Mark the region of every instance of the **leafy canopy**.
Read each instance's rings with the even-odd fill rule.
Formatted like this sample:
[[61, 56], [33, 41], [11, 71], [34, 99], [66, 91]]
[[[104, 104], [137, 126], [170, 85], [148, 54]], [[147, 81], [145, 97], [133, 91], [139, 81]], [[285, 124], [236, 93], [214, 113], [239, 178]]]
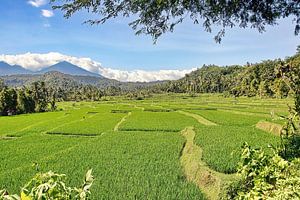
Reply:
[[92, 24], [101, 24], [112, 18], [120, 17], [132, 17], [135, 19], [129, 24], [136, 32], [136, 34], [147, 34], [152, 36], [155, 42], [164, 32], [173, 31], [175, 26], [187, 18], [191, 19], [196, 24], [201, 23], [204, 28], [207, 32], [211, 32], [213, 24], [219, 26], [219, 31], [215, 38], [216, 42], [220, 42], [225, 33], [225, 29], [237, 26], [243, 28], [249, 27], [254, 28], [261, 32], [265, 31], [266, 25], [275, 25], [280, 18], [292, 17], [295, 22], [294, 34], [298, 36], [300, 29], [300, 1], [296, 0], [206, 0], [50, 0], [54, 4], [53, 8], [62, 10], [66, 18], [70, 17], [75, 13], [81, 10], [86, 10], [99, 16], [99, 19], [91, 19], [85, 22]]

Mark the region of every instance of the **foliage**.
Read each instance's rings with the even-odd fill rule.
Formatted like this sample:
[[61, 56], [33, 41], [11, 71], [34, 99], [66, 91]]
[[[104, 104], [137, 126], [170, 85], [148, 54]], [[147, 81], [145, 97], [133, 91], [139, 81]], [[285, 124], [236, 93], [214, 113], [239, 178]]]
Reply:
[[45, 112], [47, 109], [48, 105], [47, 96], [48, 96], [47, 89], [45, 85], [45, 82], [34, 82], [32, 86], [32, 89], [33, 99], [35, 103], [35, 111], [38, 112]]
[[18, 111], [16, 110], [17, 104], [17, 94], [15, 90], [11, 88], [6, 88], [6, 87], [1, 91], [0, 96], [0, 109], [1, 107], [0, 113], [4, 115], [10, 114], [11, 115], [16, 113]]
[[300, 193], [300, 125], [300, 89], [299, 58], [289, 60], [288, 64], [283, 64], [279, 67], [277, 75], [278, 75], [294, 94], [295, 107], [289, 109], [289, 115], [286, 119], [286, 123], [283, 127], [281, 135], [282, 142], [280, 146], [274, 149], [273, 155], [265, 155], [265, 151], [252, 149], [246, 143], [243, 148], [242, 158], [238, 172], [241, 177], [240, 183], [238, 185], [234, 185], [229, 189], [228, 196], [231, 199], [299, 199]]
[[39, 112], [44, 112], [48, 110], [48, 104], [50, 103], [52, 111], [56, 109], [56, 101], [55, 94], [52, 89], [47, 88], [44, 82], [34, 82], [31, 88], [24, 87], [19, 89], [13, 88], [4, 87], [0, 92], [0, 115], [9, 115], [26, 113]]
[[[26, 85], [26, 88], [31, 88], [31, 87], [34, 82], [44, 82], [47, 87], [48, 91], [49, 102], [51, 103], [54, 98], [56, 102], [63, 101], [100, 101], [105, 96], [111, 96], [126, 95], [131, 99], [135, 99], [139, 97], [149, 97], [149, 93], [148, 88], [161, 82], [120, 82], [116, 80], [104, 78], [105, 77], [81, 76], [77, 76], [65, 74], [58, 72], [48, 72], [44, 74], [40, 74], [28, 75], [24, 76], [20, 75], [0, 76], [4, 81], [8, 87], [21, 88]], [[0, 82], [0, 92], [1, 90], [1, 80]]]
[[84, 200], [89, 199], [90, 194], [90, 187], [92, 186], [94, 179], [92, 175], [92, 170], [90, 170], [86, 173], [84, 182], [82, 186], [78, 188], [74, 187], [74, 188], [66, 186], [66, 176], [63, 174], [58, 174], [51, 171], [44, 173], [39, 173], [22, 188], [21, 194], [20, 198], [18, 195], [9, 195], [7, 191], [3, 190], [0, 190], [0, 200], [27, 200], [58, 199], [70, 200], [73, 199]]
[[265, 154], [264, 150], [258, 149], [253, 149], [246, 143], [243, 147], [243, 151], [240, 164], [239, 165], [238, 172], [241, 177], [240, 181], [229, 189], [229, 192], [227, 198], [230, 199], [295, 199], [299, 198], [300, 192], [300, 159], [295, 159], [290, 162], [284, 159], [275, 151], [271, 154]]
[[294, 110], [294, 109], [290, 107], [290, 113], [286, 118], [286, 122], [284, 126], [283, 127], [281, 134], [281, 138], [282, 142], [281, 141], [280, 155], [286, 159], [290, 160], [296, 157], [300, 157], [300, 126], [299, 113]]
[[86, 21], [91, 24], [99, 24], [104, 23], [108, 20], [119, 16], [124, 17], [134, 16], [136, 19], [129, 24], [138, 34], [142, 33], [151, 35], [155, 40], [164, 33], [169, 31], [173, 31], [175, 26], [188, 18], [192, 20], [194, 24], [202, 23], [202, 25], [207, 32], [211, 32], [214, 25], [221, 27], [214, 39], [219, 43], [221, 39], [225, 34], [225, 29], [237, 26], [241, 28], [251, 27], [256, 29], [260, 32], [264, 31], [266, 25], [275, 25], [277, 21], [281, 18], [292, 16], [296, 22], [295, 29], [296, 36], [300, 29], [300, 21], [299, 2], [286, 0], [253, 0], [245, 2], [241, 0], [235, 1], [191, 1], [185, 0], [181, 1], [169, 0], [164, 1], [160, 0], [151, 1], [147, 0], [138, 0], [134, 1], [128, 0], [117, 1], [111, 0], [96, 1], [90, 0], [50, 0], [60, 4], [53, 7], [62, 10], [67, 18], [84, 9], [100, 16], [100, 19]]
[[0, 81], [0, 91], [2, 91], [2, 90], [5, 86], [4, 82], [1, 78]]
[[[226, 93], [226, 95], [230, 94], [232, 96], [245, 96], [252, 97], [257, 96], [261, 98], [274, 97], [281, 98], [285, 98], [288, 96], [293, 94], [293, 90], [286, 80], [289, 78], [295, 79], [299, 74], [300, 64], [300, 54], [298, 54], [284, 60], [276, 59], [278, 60], [269, 60], [254, 64], [249, 63], [243, 67], [238, 65], [221, 67], [214, 65], [205, 65], [181, 79], [160, 84], [152, 87], [153, 91], [171, 92], [180, 93]], [[280, 70], [281, 66], [285, 66], [286, 70], [293, 66], [292, 70], [288, 73], [286, 73], [286, 79], [281, 78]]]
[[283, 128], [281, 135], [282, 141], [282, 145], [280, 154], [286, 159], [291, 159], [296, 157], [300, 157], [300, 99], [300, 56], [293, 58], [288, 59], [287, 63], [286, 63], [278, 68], [278, 75], [285, 83], [289, 87], [293, 94], [294, 98], [294, 107], [289, 107], [289, 116], [285, 117], [286, 118], [286, 122]]

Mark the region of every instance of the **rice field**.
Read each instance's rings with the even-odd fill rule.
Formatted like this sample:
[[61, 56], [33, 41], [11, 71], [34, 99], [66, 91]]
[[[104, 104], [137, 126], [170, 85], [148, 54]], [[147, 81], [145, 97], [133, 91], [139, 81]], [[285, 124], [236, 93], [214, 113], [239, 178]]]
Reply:
[[[253, 146], [267, 149], [269, 144], [275, 145], [280, 141], [280, 137], [256, 128], [256, 124], [261, 121], [283, 124], [283, 120], [279, 116], [287, 114], [287, 103], [291, 104], [292, 100], [286, 99], [224, 98], [219, 95], [201, 95], [197, 97], [193, 97], [171, 94], [173, 95], [157, 95], [145, 100], [127, 100], [120, 97], [113, 98], [109, 101], [89, 102], [63, 102], [58, 104], [58, 111], [52, 112], [22, 115], [7, 117], [0, 117], [0, 188], [5, 188], [12, 193], [18, 193], [21, 186], [35, 174], [37, 169], [44, 172], [51, 170], [68, 175], [68, 182], [72, 185], [80, 185], [84, 174], [89, 169], [93, 169], [93, 173], [96, 179], [92, 189], [92, 199], [206, 199], [205, 192], [195, 184], [187, 179], [181, 165], [180, 160], [186, 140], [180, 132], [187, 127], [193, 127], [195, 132], [194, 143], [202, 149], [201, 159], [208, 167], [217, 172], [229, 174], [235, 173], [239, 158], [241, 145], [246, 142]], [[212, 123], [201, 123], [201, 119], [204, 119]], [[32, 167], [33, 163], [37, 163], [39, 167]]]

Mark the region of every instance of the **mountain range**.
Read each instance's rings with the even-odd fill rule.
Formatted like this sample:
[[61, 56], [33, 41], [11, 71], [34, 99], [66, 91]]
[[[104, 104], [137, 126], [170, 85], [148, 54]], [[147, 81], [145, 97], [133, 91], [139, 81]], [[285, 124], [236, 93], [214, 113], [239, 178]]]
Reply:
[[55, 72], [53, 71], [59, 72], [65, 74], [82, 76], [86, 76], [101, 77], [101, 75], [88, 71], [78, 66], [72, 64], [68, 62], [64, 61], [58, 63], [43, 69], [40, 71], [34, 72], [26, 69], [18, 65], [10, 65], [6, 62], [0, 61], [0, 76], [17, 75], [26, 74], [30, 74], [34, 75], [35, 74], [44, 74], [48, 72]]
[[40, 71], [34, 72], [17, 65], [10, 65], [7, 63], [0, 61], [0, 79], [2, 79], [7, 86], [18, 87], [27, 86], [37, 81], [43, 81], [48, 85], [60, 88], [73, 87], [77, 87], [83, 85], [91, 85], [101, 89], [104, 89], [111, 86], [119, 88], [125, 91], [132, 91], [154, 85], [158, 83], [162, 83], [164, 81], [149, 82], [151, 83], [141, 82], [122, 82], [112, 79], [106, 78], [98, 74], [90, 72], [77, 66], [65, 61], [56, 64], [46, 68]]
[[25, 74], [34, 73], [18, 65], [9, 65], [8, 63], [1, 61], [0, 62], [0, 73], [1, 77], [3, 75], [8, 75], [21, 74]]

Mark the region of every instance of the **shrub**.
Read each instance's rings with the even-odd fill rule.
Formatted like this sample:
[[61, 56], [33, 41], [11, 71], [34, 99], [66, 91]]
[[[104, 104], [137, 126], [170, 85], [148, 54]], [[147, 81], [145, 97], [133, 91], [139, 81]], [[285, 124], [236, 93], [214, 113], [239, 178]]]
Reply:
[[275, 150], [271, 155], [266, 154], [262, 149], [253, 149], [247, 144], [245, 144], [243, 150], [242, 157], [241, 161], [239, 165], [238, 172], [241, 178], [239, 182], [232, 184], [228, 190], [227, 197], [229, 199], [294, 199], [299, 198], [300, 194], [300, 159], [298, 158], [291, 161], [284, 160]]
[[21, 194], [20, 196], [16, 194], [11, 195], [5, 190], [0, 190], [0, 200], [52, 200], [56, 199], [69, 200], [73, 199], [78, 200], [86, 200], [90, 195], [90, 187], [92, 186], [94, 179], [92, 175], [92, 170], [90, 170], [86, 173], [84, 182], [82, 186], [78, 188], [74, 187], [74, 188], [66, 186], [65, 181], [66, 175], [62, 174], [58, 174], [51, 171], [44, 173], [39, 173], [24, 186], [21, 190]]

